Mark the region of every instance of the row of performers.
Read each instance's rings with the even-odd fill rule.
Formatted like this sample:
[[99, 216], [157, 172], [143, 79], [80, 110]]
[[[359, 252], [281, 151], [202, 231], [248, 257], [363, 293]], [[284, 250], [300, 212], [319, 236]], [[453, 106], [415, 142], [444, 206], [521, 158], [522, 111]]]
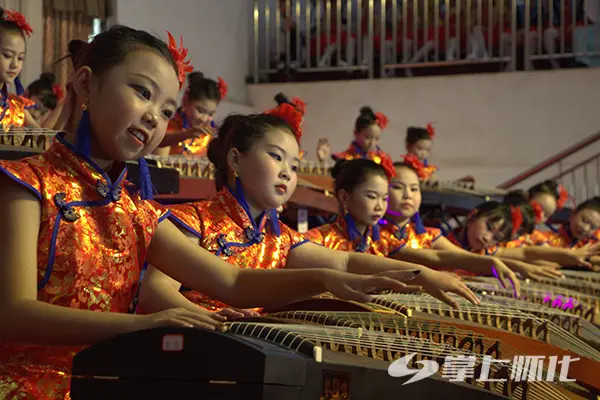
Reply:
[[[165, 137], [155, 154], [165, 156], [169, 155], [206, 156], [210, 142], [213, 138], [216, 128], [213, 119], [219, 104], [227, 95], [227, 85], [220, 76], [217, 81], [204, 77], [201, 72], [195, 71], [187, 76], [187, 88], [180, 107], [170, 123]], [[362, 107], [355, 123], [354, 140], [346, 151], [332, 154], [328, 139], [320, 139], [316, 151], [318, 161], [326, 161], [330, 156], [335, 160], [365, 158], [371, 159], [379, 163], [391, 160], [390, 156], [379, 147], [379, 142], [383, 132], [388, 124], [388, 119], [383, 113], [375, 112], [369, 107]], [[412, 127], [407, 128], [406, 145], [407, 152], [416, 156], [423, 165], [422, 171], [427, 174], [426, 179], [432, 179], [437, 167], [429, 164], [427, 159], [431, 151], [435, 132], [430, 123], [426, 128]], [[279, 93], [274, 97], [278, 106], [287, 104], [293, 107], [304, 117], [306, 110], [306, 104], [299, 98], [288, 99], [283, 93]], [[300, 156], [304, 158], [305, 152], [301, 151]]]
[[[54, 82], [55, 76], [50, 73], [45, 73], [24, 90], [19, 78], [26, 53], [25, 39], [32, 33], [32, 29], [20, 13], [13, 11], [2, 11], [0, 23], [3, 34], [3, 44], [7, 63], [1, 66], [0, 77], [2, 88], [0, 92], [0, 122], [6, 132], [13, 126], [19, 127], [26, 126], [59, 130], [64, 128], [65, 118], [62, 112], [66, 100], [64, 88]], [[205, 156], [216, 129], [213, 119], [219, 104], [227, 94], [227, 85], [223, 79], [213, 80], [196, 71], [187, 74], [187, 87], [180, 106], [169, 122], [167, 134], [154, 153], [158, 155], [170, 155]], [[335, 159], [369, 158], [379, 163], [391, 157], [378, 146], [381, 136], [388, 123], [387, 117], [381, 113], [377, 113], [368, 107], [363, 107], [355, 123], [355, 139], [346, 151], [332, 154], [327, 139], [320, 139], [316, 152], [317, 158], [322, 162], [331, 156]], [[437, 168], [429, 165], [427, 160], [435, 133], [431, 125], [426, 128], [407, 128], [406, 146], [409, 154], [414, 154], [424, 165], [424, 170], [430, 179]], [[304, 116], [306, 107], [302, 100], [295, 98], [291, 101], [281, 93], [274, 97], [278, 105], [290, 104]], [[10, 85], [14, 85], [16, 94], [7, 92]], [[305, 154], [301, 150], [301, 157]]]
[[[191, 68], [183, 44], [167, 43], [144, 31], [118, 26], [96, 36], [91, 43], [73, 41], [70, 46], [74, 72], [70, 78], [61, 112], [66, 125], [48, 150], [39, 155], [15, 161], [0, 161], [0, 320], [11, 322], [0, 324], [0, 398], [68, 399], [72, 356], [87, 345], [133, 331], [169, 326], [217, 329], [229, 318], [244, 314], [243, 308], [277, 306], [328, 291], [343, 299], [369, 301], [373, 289], [422, 290], [456, 307], [455, 294], [477, 305], [481, 302], [459, 277], [427, 267], [455, 267], [479, 274], [494, 275], [520, 295], [517, 273], [524, 277], [561, 276], [552, 266], [532, 264], [534, 260], [589, 265], [597, 254], [597, 246], [576, 247], [524, 246], [509, 254], [507, 248], [493, 257], [460, 250], [459, 246], [450, 250], [427, 251], [413, 248], [410, 233], [421, 228], [410, 224], [408, 201], [400, 200], [398, 209], [404, 217], [381, 227], [375, 224], [384, 211], [391, 178], [396, 180], [401, 199], [410, 199], [417, 210], [418, 174], [409, 161], [395, 168], [390, 162], [353, 161], [342, 168], [335, 181], [343, 215], [337, 222], [306, 237], [281, 223], [275, 210], [287, 201], [296, 187], [299, 162], [302, 114], [288, 103], [262, 114], [229, 116], [224, 122], [219, 136], [210, 143], [208, 155], [216, 167], [217, 197], [208, 201], [178, 206], [170, 210], [152, 200], [152, 184], [145, 158], [162, 143], [170, 119], [176, 114], [178, 95]], [[456, 234], [457, 244], [475, 238], [469, 245], [489, 245], [477, 231], [496, 237], [522, 226], [503, 205], [489, 205], [474, 212], [465, 231]], [[600, 213], [596, 199], [580, 206], [569, 234], [584, 234], [585, 220], [597, 224]], [[136, 188], [127, 181], [125, 161], [138, 160], [141, 182]], [[140, 287], [136, 312], [128, 312]], [[361, 225], [359, 211], [368, 216], [368, 224]], [[362, 171], [358, 180], [348, 167]], [[431, 238], [432, 247], [445, 240]]]

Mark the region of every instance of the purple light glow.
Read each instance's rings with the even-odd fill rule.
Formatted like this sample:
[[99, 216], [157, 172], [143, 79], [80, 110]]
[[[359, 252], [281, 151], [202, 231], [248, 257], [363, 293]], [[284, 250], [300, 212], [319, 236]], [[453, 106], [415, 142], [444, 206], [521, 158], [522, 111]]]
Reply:
[[543, 300], [544, 304], [545, 303], [552, 301], [552, 295], [551, 293], [547, 293]]

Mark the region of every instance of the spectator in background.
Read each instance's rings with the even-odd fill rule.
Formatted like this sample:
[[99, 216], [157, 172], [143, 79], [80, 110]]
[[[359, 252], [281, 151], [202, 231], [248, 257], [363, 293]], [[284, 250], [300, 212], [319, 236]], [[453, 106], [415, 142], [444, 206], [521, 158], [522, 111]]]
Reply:
[[[587, 26], [579, 26], [574, 29], [573, 49], [575, 53], [582, 52], [595, 52], [600, 53], [600, 0], [587, 0], [584, 5], [584, 20], [587, 22]], [[590, 67], [600, 67], [600, 54], [589, 55], [575, 57], [577, 62]]]

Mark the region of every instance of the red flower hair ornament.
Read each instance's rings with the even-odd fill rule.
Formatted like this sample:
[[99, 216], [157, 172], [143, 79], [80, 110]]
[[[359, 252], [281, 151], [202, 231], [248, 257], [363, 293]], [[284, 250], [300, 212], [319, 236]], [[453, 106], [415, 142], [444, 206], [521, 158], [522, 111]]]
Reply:
[[64, 98], [65, 94], [63, 87], [59, 84], [55, 84], [54, 86], [53, 84], [52, 90], [55, 95], [57, 98], [58, 102], [59, 102]]
[[565, 189], [563, 185], [559, 185], [559, 197], [557, 201], [557, 204], [558, 208], [563, 208], [568, 200], [570, 196], [566, 189]]
[[388, 181], [391, 181], [396, 175], [395, 168], [393, 162], [391, 158], [387, 156], [383, 156], [385, 157], [382, 157], [380, 165], [382, 166], [388, 179]]
[[304, 116], [305, 114], [306, 109], [306, 105], [300, 98], [296, 97], [294, 97], [291, 102], [294, 107]]
[[523, 216], [521, 211], [519, 207], [515, 207], [511, 206], [512, 228], [512, 236], [513, 236], [518, 232], [522, 225], [523, 221]]
[[543, 210], [539, 202], [538, 202], [534, 200], [530, 202], [530, 204], [533, 209], [536, 224], [543, 222]]
[[430, 138], [431, 139], [433, 140], [436, 134], [435, 130], [432, 124], [430, 123], [428, 123], [426, 128], [427, 130], [427, 132]]
[[303, 118], [301, 113], [293, 106], [284, 102], [283, 104], [279, 105], [274, 109], [265, 112], [265, 114], [274, 116], [279, 118], [285, 121], [292, 129], [294, 134], [299, 144], [301, 139], [302, 133], [300, 126]]
[[171, 53], [174, 60], [177, 66], [178, 72], [178, 77], [181, 89], [185, 83], [186, 78], [187, 74], [193, 71], [193, 67], [190, 60], [185, 60], [188, 54], [188, 49], [183, 46], [183, 39], [180, 35], [180, 44], [178, 49], [177, 44], [174, 38], [171, 33], [167, 31], [169, 41], [168, 48]]
[[425, 168], [423, 163], [419, 160], [417, 156], [411, 153], [410, 154], [404, 155], [403, 158], [403, 163], [413, 168], [417, 174], [419, 178], [419, 180], [423, 180], [426, 176]]
[[386, 115], [380, 112], [376, 112], [375, 115], [375, 121], [378, 126], [383, 130], [388, 126], [389, 121]]
[[8, 22], [12, 22], [20, 28], [24, 35], [25, 35], [29, 38], [33, 30], [27, 21], [24, 15], [16, 11], [12, 10], [5, 10], [4, 13], [3, 20]]
[[222, 101], [226, 96], [228, 92], [228, 86], [226, 82], [219, 76], [218, 78], [218, 82], [217, 84], [220, 95], [220, 99], [218, 100]]

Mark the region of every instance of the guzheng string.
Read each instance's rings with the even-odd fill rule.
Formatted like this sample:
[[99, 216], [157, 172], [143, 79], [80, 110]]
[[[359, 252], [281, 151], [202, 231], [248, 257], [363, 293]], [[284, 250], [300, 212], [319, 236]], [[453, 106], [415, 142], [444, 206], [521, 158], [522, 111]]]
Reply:
[[456, 310], [434, 298], [424, 295], [406, 294], [378, 295], [380, 299], [397, 302], [413, 308], [418, 311], [430, 313], [435, 310], [442, 316], [446, 315], [455, 316], [459, 319], [470, 321], [474, 321], [484, 319], [505, 318], [507, 322], [516, 317], [525, 320], [530, 320], [533, 324], [533, 329], [541, 326], [546, 323], [549, 330], [548, 338], [550, 344], [565, 349], [592, 359], [597, 359], [598, 353], [595, 349], [584, 342], [575, 336], [547, 320], [523, 312], [517, 309], [508, 309], [492, 302], [483, 301], [481, 305], [475, 306], [462, 299], [456, 298], [459, 303], [459, 310]]
[[[443, 344], [438, 344], [410, 336], [394, 335], [379, 332], [365, 331], [353, 328], [335, 327], [337, 328], [306, 325], [278, 324], [259, 324], [251, 322], [231, 322], [229, 330], [235, 333], [262, 338], [269, 338], [273, 343], [282, 344], [291, 337], [297, 335], [302, 337], [289, 348], [299, 348], [301, 343], [309, 342], [315, 344], [319, 344], [327, 349], [336, 348], [343, 352], [343, 346], [356, 346], [364, 350], [374, 349], [386, 352], [390, 351], [402, 354], [418, 353], [422, 357], [426, 357], [434, 359], [451, 355], [475, 356], [476, 360], [482, 361], [484, 356], [467, 351], [462, 350]], [[545, 382], [530, 382], [527, 399], [564, 399], [568, 398]], [[522, 389], [517, 387], [514, 398], [522, 398]]]

